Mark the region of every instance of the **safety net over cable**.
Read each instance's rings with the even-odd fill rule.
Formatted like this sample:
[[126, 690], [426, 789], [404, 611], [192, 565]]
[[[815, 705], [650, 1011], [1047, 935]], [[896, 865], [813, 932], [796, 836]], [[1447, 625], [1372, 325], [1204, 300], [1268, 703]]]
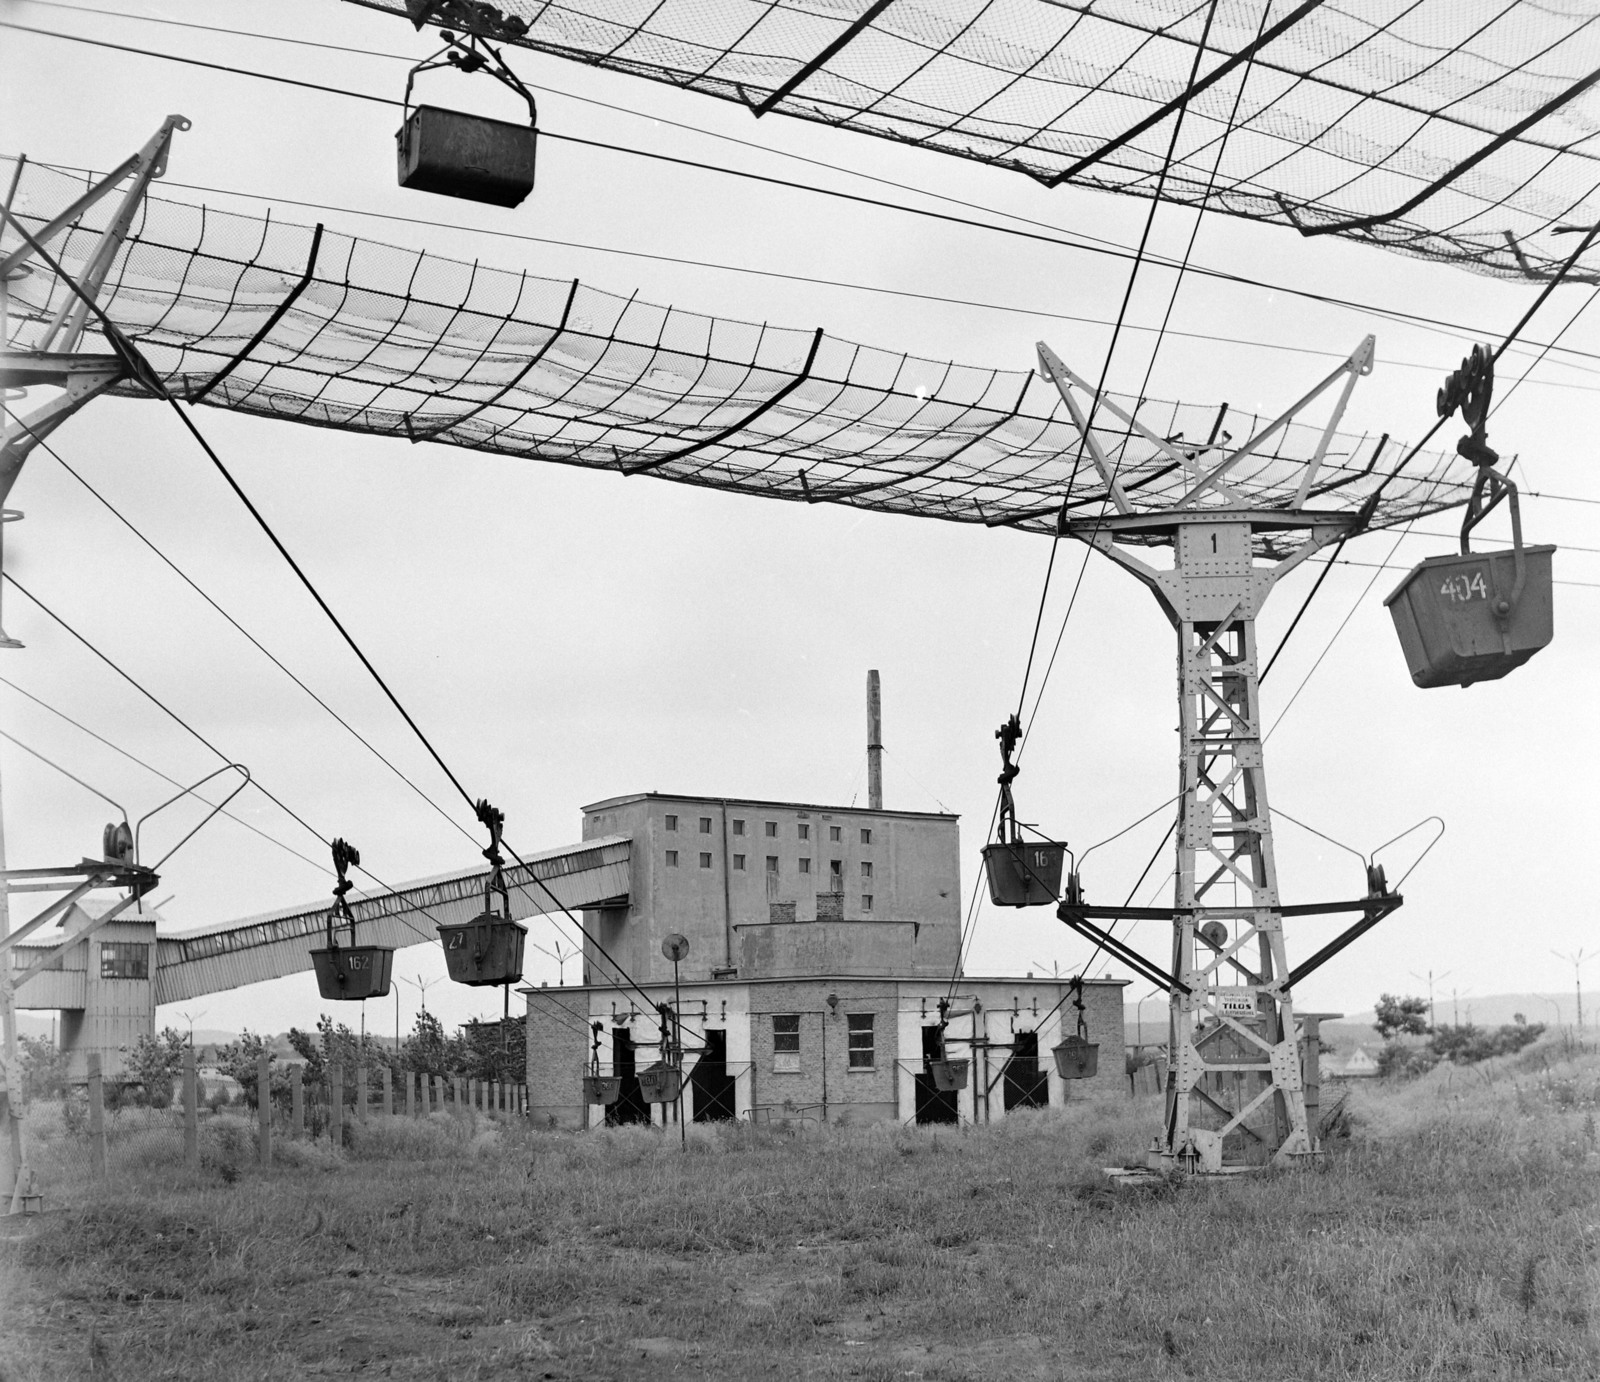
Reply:
[[1545, 277], [1573, 250], [1561, 227], [1599, 220], [1600, 12], [1591, 0], [901, 0], [500, 0], [354, 0], [363, 5], [739, 102], [759, 114], [779, 112], [1020, 171], [1051, 186], [1069, 183], [1143, 196], [1155, 195], [1180, 104], [1185, 107], [1180, 136], [1160, 194], [1175, 202], [1290, 225], [1310, 235], [1338, 234], [1508, 277]]
[[[1054, 532], [1059, 513], [1095, 515], [1107, 496], [1055, 386], [1030, 371], [989, 369], [928, 360], [804, 330], [709, 317], [561, 280], [464, 263], [292, 223], [148, 197], [106, 280], [105, 311], [177, 393], [191, 400], [268, 417], [674, 480], [755, 495]], [[1465, 501], [1471, 467], [1449, 453], [1405, 457], [1398, 444], [1343, 433], [1334, 437], [1315, 489], [1314, 506], [1353, 511], [1381, 486], [1374, 522], [1399, 522]], [[1170, 505], [1193, 481], [1182, 465], [1101, 410], [1094, 430], [1136, 508]], [[1228, 474], [1229, 487], [1254, 506], [1288, 508], [1321, 428], [1294, 422]], [[1252, 436], [1264, 420], [1245, 410], [1144, 400], [1135, 414], [1156, 435], [1197, 446]], [[26, 351], [69, 292], [43, 265], [10, 286], [8, 345]], [[85, 190], [86, 176], [24, 162], [12, 209], [31, 233]], [[68, 275], [80, 273], [111, 202], [107, 199], [46, 245]], [[17, 160], [0, 158], [0, 174], [9, 182]], [[8, 227], [5, 251], [21, 243]]]

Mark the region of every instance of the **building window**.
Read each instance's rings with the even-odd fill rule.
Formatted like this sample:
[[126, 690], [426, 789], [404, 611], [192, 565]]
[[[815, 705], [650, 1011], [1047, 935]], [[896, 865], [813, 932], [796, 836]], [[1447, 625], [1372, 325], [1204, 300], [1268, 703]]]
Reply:
[[766, 856], [766, 870], [767, 874], [776, 876], [779, 872], [779, 856]]
[[667, 814], [665, 817], [665, 829], [670, 832], [676, 832], [678, 827], [678, 818], [676, 814]]
[[862, 861], [860, 866], [861, 870], [861, 877], [868, 880], [873, 877], [873, 864], [869, 861]]
[[712, 866], [712, 854], [709, 852], [701, 852], [699, 855], [699, 865], [701, 869], [710, 869]]
[[842, 827], [838, 826], [829, 826], [829, 838], [830, 842], [840, 842], [842, 839]]
[[732, 823], [732, 833], [736, 836], [743, 836], [745, 833], [745, 828], [746, 822], [742, 819], [734, 819]]
[[842, 891], [843, 887], [842, 878], [842, 860], [830, 860], [830, 881], [833, 891]]
[[678, 850], [667, 850], [665, 854], [665, 862], [667, 867], [673, 868], [678, 867], [679, 861]]
[[860, 834], [860, 840], [862, 845], [870, 845], [872, 842], [872, 832], [870, 828], [862, 828]]
[[848, 1069], [872, 1069], [875, 1064], [874, 1014], [847, 1014], [847, 1033]]
[[802, 874], [809, 874], [811, 871], [811, 859], [807, 857], [801, 857], [798, 861], [798, 871]]
[[773, 1048], [775, 1073], [798, 1073], [800, 1069], [800, 1018], [798, 1014], [773, 1015]]
[[145, 980], [149, 978], [149, 945], [137, 942], [101, 942], [100, 947], [100, 978], [105, 979], [138, 979]]
[[778, 833], [778, 823], [773, 821], [769, 821], [765, 823], [765, 836], [769, 838], [776, 838]]
[[799, 823], [798, 828], [798, 838], [801, 840], [809, 840], [810, 836], [810, 825], [807, 823]]
[[712, 818], [708, 817], [699, 817], [699, 832], [702, 834], [710, 834], [712, 830]]
[[874, 898], [872, 894], [863, 894], [862, 899], [862, 912], [870, 912], [873, 910]]
[[746, 856], [743, 854], [735, 854], [733, 857], [733, 867], [735, 871], [745, 871], [746, 863]]

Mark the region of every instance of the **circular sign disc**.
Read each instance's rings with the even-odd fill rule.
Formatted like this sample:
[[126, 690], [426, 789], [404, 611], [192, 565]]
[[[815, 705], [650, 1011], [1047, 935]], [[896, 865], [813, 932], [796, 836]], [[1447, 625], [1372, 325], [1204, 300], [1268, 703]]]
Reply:
[[689, 953], [690, 946], [686, 937], [678, 933], [671, 933], [662, 940], [661, 951], [666, 958], [676, 963], [682, 961]]

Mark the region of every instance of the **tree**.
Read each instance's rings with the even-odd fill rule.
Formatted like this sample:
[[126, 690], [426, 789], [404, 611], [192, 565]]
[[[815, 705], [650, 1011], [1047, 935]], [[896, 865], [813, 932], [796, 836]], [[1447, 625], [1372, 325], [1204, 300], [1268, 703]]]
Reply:
[[19, 1061], [24, 1100], [59, 1098], [67, 1093], [67, 1058], [49, 1038], [19, 1035]]
[[[217, 1065], [220, 1070], [237, 1081], [248, 1105], [258, 1108], [258, 1058], [264, 1054], [271, 1057], [270, 1047], [263, 1037], [250, 1033], [246, 1028], [238, 1039], [219, 1048], [217, 1052]], [[287, 1095], [288, 1085], [287, 1072], [275, 1064], [271, 1069], [270, 1097], [281, 1099]]]
[[166, 1028], [158, 1035], [142, 1035], [128, 1054], [125, 1064], [126, 1081], [143, 1086], [143, 1101], [156, 1108], [166, 1108], [171, 1104], [174, 1080], [182, 1069], [186, 1047], [185, 1036], [171, 1028]]
[[1425, 998], [1408, 996], [1398, 997], [1388, 994], [1381, 994], [1375, 1009], [1375, 1030], [1387, 1041], [1403, 1035], [1418, 1036], [1426, 1035], [1430, 1029], [1427, 1019], [1428, 1003]]

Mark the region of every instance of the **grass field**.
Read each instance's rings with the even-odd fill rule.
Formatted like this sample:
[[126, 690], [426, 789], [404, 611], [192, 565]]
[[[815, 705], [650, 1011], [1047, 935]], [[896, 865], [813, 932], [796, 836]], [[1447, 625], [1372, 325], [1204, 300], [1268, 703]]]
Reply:
[[1319, 1379], [1600, 1378], [1600, 1059], [1550, 1041], [1490, 1068], [1441, 1070], [1412, 1085], [1355, 1090], [1351, 1136], [1334, 1142], [1322, 1169], [1122, 1191], [1105, 1189], [1099, 1166], [1138, 1159], [1157, 1119], [1156, 1101], [1072, 1104], [981, 1130], [694, 1128], [687, 1154], [673, 1137], [635, 1128], [580, 1135], [532, 1132], [447, 1117], [363, 1128], [348, 1152], [288, 1147], [265, 1175], [249, 1164], [244, 1135], [213, 1124], [199, 1174], [176, 1168], [169, 1151], [125, 1148], [110, 1187], [53, 1214], [0, 1222], [0, 1378], [269, 1379], [354, 1374], [407, 1378], [1136, 1378]]

